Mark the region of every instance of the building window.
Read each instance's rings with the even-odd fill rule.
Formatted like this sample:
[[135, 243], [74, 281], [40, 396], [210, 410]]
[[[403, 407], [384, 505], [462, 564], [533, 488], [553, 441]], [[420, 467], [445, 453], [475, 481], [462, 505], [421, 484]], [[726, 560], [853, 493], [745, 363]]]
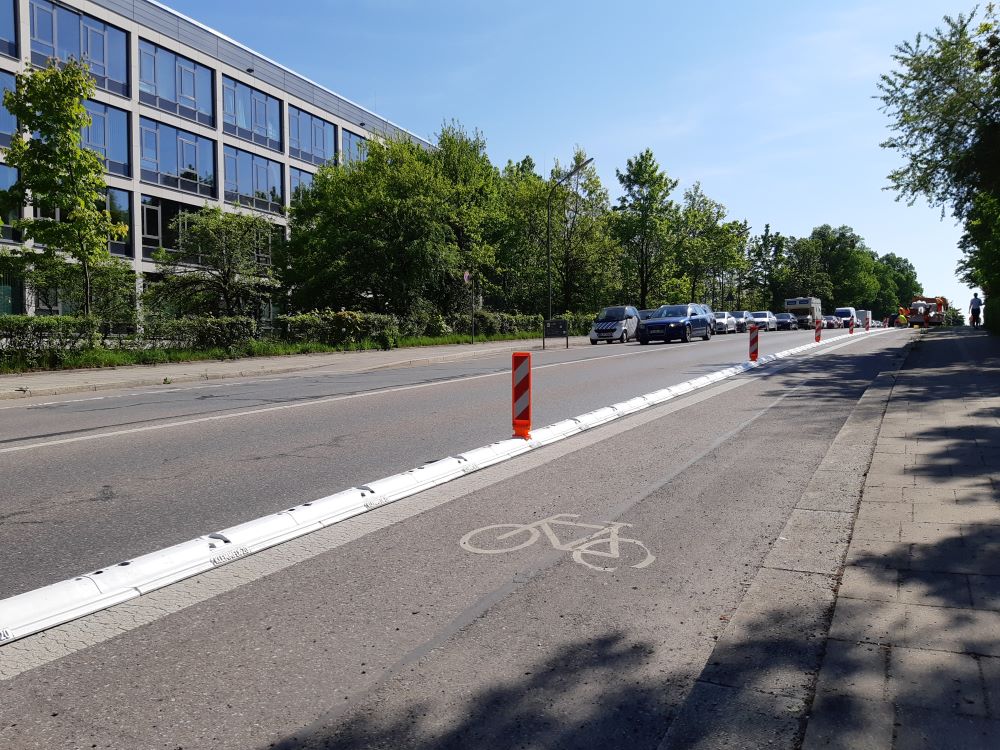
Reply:
[[[0, 240], [8, 242], [20, 242], [20, 231], [13, 228], [12, 223], [20, 217], [20, 211], [16, 209], [12, 209], [3, 216], [3, 224], [0, 228]], [[16, 169], [4, 164], [0, 164], [0, 190], [7, 190], [11, 188], [19, 177]]]
[[144, 40], [139, 40], [139, 97], [141, 102], [157, 108], [209, 126], [214, 126], [214, 87], [212, 70], [189, 59]]
[[140, 123], [141, 180], [209, 197], [216, 197], [215, 158], [215, 141], [142, 117]]
[[123, 239], [109, 240], [109, 250], [112, 254], [131, 258], [134, 254], [131, 235], [132, 223], [132, 196], [131, 192], [115, 188], [108, 188], [106, 192], [107, 208], [113, 222], [126, 224], [129, 228], [129, 232]]
[[46, 0], [30, 0], [31, 52], [32, 63], [44, 67], [51, 57], [65, 62], [72, 58], [86, 63], [99, 88], [124, 96], [129, 96], [127, 69], [127, 36], [125, 32], [91, 17]]
[[24, 280], [10, 272], [0, 271], [0, 315], [9, 314], [24, 314]]
[[346, 129], [342, 129], [343, 145], [343, 156], [342, 163], [347, 164], [357, 161], [363, 161], [366, 157], [367, 143], [367, 139]]
[[174, 224], [179, 215], [198, 212], [199, 207], [157, 197], [141, 195], [142, 254], [145, 259], [150, 259], [155, 251], [159, 249], [176, 250], [178, 245], [178, 230]]
[[336, 152], [336, 127], [331, 123], [293, 106], [289, 106], [289, 155], [316, 164], [322, 164], [335, 158]]
[[311, 188], [313, 180], [313, 174], [290, 166], [289, 174], [290, 178], [290, 192], [292, 200], [294, 201], [300, 189], [305, 190]]
[[129, 116], [126, 111], [107, 105], [87, 100], [84, 104], [91, 118], [91, 124], [82, 130], [82, 145], [98, 153], [104, 163], [105, 168], [109, 173], [127, 177], [131, 175], [130, 165]]
[[223, 75], [223, 130], [227, 133], [277, 151], [283, 151], [281, 133], [281, 104], [279, 100]]
[[14, 90], [15, 86], [15, 76], [10, 73], [0, 71], [0, 147], [5, 148], [10, 145], [11, 140], [17, 132], [17, 123], [16, 118], [7, 111], [2, 102], [2, 97], [5, 92], [9, 90]]
[[260, 210], [272, 212], [282, 212], [284, 204], [282, 164], [227, 145], [224, 149], [225, 169], [225, 201], [230, 202], [237, 202]]
[[17, 34], [17, 15], [16, 10], [17, 0], [0, 0], [0, 53], [13, 57], [18, 57]]

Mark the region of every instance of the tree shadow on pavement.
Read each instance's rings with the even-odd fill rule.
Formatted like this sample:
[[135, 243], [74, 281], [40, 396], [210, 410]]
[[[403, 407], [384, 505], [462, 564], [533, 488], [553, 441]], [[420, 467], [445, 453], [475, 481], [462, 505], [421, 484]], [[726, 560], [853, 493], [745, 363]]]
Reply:
[[[272, 750], [353, 749], [432, 750], [542, 748], [576, 750], [696, 748], [724, 741], [735, 747], [791, 747], [801, 739], [805, 714], [822, 655], [832, 607], [827, 602], [809, 606], [789, 604], [749, 613], [727, 627], [713, 655], [702, 671], [677, 665], [657, 667], [655, 679], [640, 678], [642, 664], [672, 651], [670, 644], [638, 640], [620, 631], [565, 644], [535, 662], [526, 662], [518, 678], [502, 677], [462, 698], [466, 680], [480, 685], [478, 676], [454, 667], [454, 679], [422, 676], [420, 672], [392, 677], [342, 715], [334, 707], [329, 715], [294, 735], [267, 746]], [[421, 697], [408, 700], [400, 691], [418, 689]]]

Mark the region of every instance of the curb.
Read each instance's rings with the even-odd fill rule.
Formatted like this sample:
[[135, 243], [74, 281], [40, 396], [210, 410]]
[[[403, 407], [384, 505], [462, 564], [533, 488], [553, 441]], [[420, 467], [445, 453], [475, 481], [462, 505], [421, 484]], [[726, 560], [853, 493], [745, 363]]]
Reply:
[[838, 337], [819, 343], [811, 343], [749, 361], [543, 427], [534, 431], [530, 440], [508, 439], [458, 454], [282, 511], [82, 575], [0, 600], [0, 645], [98, 611], [320, 529], [571, 436], [773, 362], [820, 347], [838, 348], [880, 332]]

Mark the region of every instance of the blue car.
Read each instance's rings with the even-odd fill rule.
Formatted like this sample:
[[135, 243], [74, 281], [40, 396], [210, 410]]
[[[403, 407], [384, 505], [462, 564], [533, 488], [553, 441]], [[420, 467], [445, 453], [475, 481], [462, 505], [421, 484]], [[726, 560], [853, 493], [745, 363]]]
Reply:
[[710, 313], [707, 308], [701, 305], [691, 303], [679, 305], [665, 305], [660, 308], [648, 319], [640, 322], [637, 335], [640, 344], [646, 345], [652, 340], [669, 341], [675, 338], [687, 343], [694, 336], [699, 336], [708, 341], [712, 336], [714, 325], [714, 314]]

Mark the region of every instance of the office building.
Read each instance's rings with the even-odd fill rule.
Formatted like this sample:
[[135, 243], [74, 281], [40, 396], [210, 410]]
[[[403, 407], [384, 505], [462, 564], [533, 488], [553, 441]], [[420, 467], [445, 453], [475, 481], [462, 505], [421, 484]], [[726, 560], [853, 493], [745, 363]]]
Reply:
[[[197, 210], [207, 203], [226, 206], [238, 204], [269, 215], [278, 225], [285, 225], [285, 210], [297, 186], [309, 184], [318, 166], [328, 162], [344, 163], [364, 157], [366, 140], [377, 137], [405, 137], [420, 143], [427, 142], [382, 117], [293, 72], [238, 43], [152, 0], [0, 0], [0, 87], [13, 88], [14, 74], [32, 65], [45, 66], [50, 58], [85, 60], [98, 86], [87, 105], [93, 124], [83, 132], [83, 143], [103, 156], [107, 177], [109, 210], [130, 228], [128, 239], [108, 245], [113, 254], [130, 261], [138, 274], [154, 272], [151, 253], [176, 241], [169, 225], [179, 212]], [[60, 302], [27, 294], [20, 279], [0, 277], [0, 313], [61, 313]], [[8, 144], [17, 127], [12, 117], [0, 108], [0, 148]], [[12, 169], [0, 163], [0, 188], [8, 187], [16, 177]], [[12, 242], [12, 231], [5, 225], [0, 241]]]

